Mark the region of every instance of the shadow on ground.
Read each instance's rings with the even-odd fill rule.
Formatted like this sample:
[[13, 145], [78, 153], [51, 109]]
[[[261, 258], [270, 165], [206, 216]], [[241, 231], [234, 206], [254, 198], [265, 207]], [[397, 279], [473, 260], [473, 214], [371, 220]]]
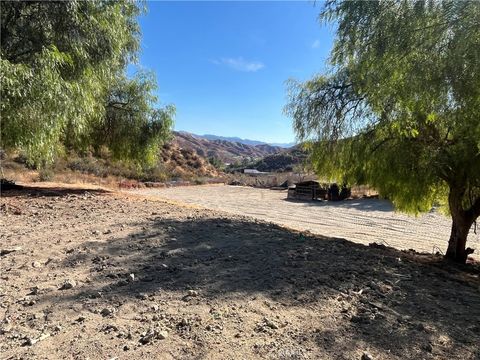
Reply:
[[100, 189], [82, 189], [76, 188], [56, 187], [29, 186], [22, 186], [22, 189], [17, 189], [7, 190], [1, 191], [1, 196], [4, 197], [63, 197], [73, 195], [77, 195], [79, 196], [87, 194], [99, 194], [108, 193], [108, 190]]
[[394, 206], [390, 201], [383, 199], [364, 198], [356, 199], [350, 199], [338, 201], [328, 201], [324, 200], [306, 201], [290, 199], [285, 198], [285, 201], [303, 204], [306, 207], [311, 207], [315, 206], [324, 207], [331, 207], [338, 208], [355, 209], [361, 211], [372, 211], [391, 212], [395, 210]]
[[[90, 242], [83, 245], [89, 252], [71, 254], [64, 263], [65, 268], [84, 262], [91, 263], [92, 281], [80, 297], [89, 297], [100, 291], [108, 298], [124, 299], [135, 298], [140, 293], [153, 293], [159, 291], [179, 291], [185, 293], [187, 289], [197, 289], [205, 300], [234, 299], [249, 295], [263, 295], [287, 309], [303, 308], [320, 309], [327, 301], [338, 300], [339, 325], [344, 329], [338, 333], [320, 332], [314, 335], [320, 347], [334, 346], [333, 338], [358, 338], [401, 358], [416, 358], [419, 347], [430, 358], [431, 345], [445, 357], [461, 350], [479, 357], [478, 350], [473, 350], [480, 339], [480, 287], [478, 267], [461, 268], [444, 264], [440, 258], [403, 252], [382, 246], [365, 246], [340, 239], [333, 239], [290, 231], [275, 225], [238, 218], [216, 218], [204, 217], [173, 220], [158, 217], [139, 224], [145, 230], [123, 238], [114, 238], [106, 242]], [[137, 280], [129, 283], [125, 281], [132, 272]], [[443, 343], [437, 338], [443, 333], [448, 339]]]

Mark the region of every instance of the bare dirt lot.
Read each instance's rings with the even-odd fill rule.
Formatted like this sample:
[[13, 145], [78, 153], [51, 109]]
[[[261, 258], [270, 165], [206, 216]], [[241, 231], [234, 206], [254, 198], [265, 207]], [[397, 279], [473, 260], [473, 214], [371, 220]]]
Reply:
[[[367, 246], [349, 241], [291, 230], [255, 218], [165, 203], [155, 198], [94, 190], [43, 187], [3, 193], [1, 198], [0, 269], [0, 359], [360, 359], [366, 351], [375, 359], [478, 359], [480, 355], [480, 270], [477, 264], [461, 267], [444, 264], [439, 256], [417, 254], [383, 246]], [[379, 213], [366, 211], [365, 220], [374, 219]], [[292, 204], [300, 209], [306, 205]]]
[[[306, 231], [325, 236], [342, 238], [367, 245], [373, 242], [381, 243], [400, 249], [413, 249], [417, 251], [433, 253], [445, 251], [450, 231], [451, 220], [435, 211], [416, 217], [396, 212], [389, 201], [377, 199], [359, 199], [336, 202], [287, 201], [287, 190], [283, 191], [237, 186], [208, 185], [157, 189], [144, 189], [139, 193], [153, 195], [162, 198], [241, 215], [246, 215], [301, 231]], [[468, 240], [468, 246], [478, 249], [473, 256], [480, 261], [480, 231], [475, 235], [472, 228]]]

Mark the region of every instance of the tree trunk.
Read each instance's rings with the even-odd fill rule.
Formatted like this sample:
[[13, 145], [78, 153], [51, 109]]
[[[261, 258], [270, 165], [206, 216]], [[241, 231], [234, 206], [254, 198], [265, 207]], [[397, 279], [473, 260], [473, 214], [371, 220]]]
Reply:
[[452, 227], [446, 257], [448, 259], [458, 263], [465, 263], [469, 254], [473, 253], [473, 249], [466, 248], [466, 244], [469, 231], [476, 217], [473, 214], [472, 209], [464, 210], [462, 206], [462, 200], [465, 190], [451, 188], [449, 195], [449, 205], [452, 218]]

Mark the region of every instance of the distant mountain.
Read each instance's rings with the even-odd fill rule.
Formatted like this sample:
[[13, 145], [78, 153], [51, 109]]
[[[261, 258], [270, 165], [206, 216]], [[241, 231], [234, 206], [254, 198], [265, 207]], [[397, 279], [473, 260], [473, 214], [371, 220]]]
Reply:
[[205, 137], [181, 131], [183, 132], [174, 132], [174, 143], [183, 149], [189, 149], [194, 151], [200, 156], [207, 158], [215, 157], [225, 163], [245, 162], [259, 159], [285, 150], [283, 148], [259, 142], [254, 145], [243, 143], [239, 141], [225, 140], [225, 138], [220, 137], [213, 139], [206, 139]]
[[201, 137], [208, 140], [223, 140], [231, 142], [236, 142], [248, 145], [253, 145], [251, 146], [266, 144], [265, 142], [258, 141], [254, 140], [244, 139], [237, 137], [227, 137], [208, 134], [204, 134], [206, 135], [198, 135]]
[[194, 135], [208, 140], [223, 140], [231, 142], [236, 142], [248, 145], [252, 145], [253, 146], [267, 144], [273, 146], [285, 148], [289, 148], [295, 145], [295, 142], [287, 143], [268, 143], [260, 141], [247, 139], [243, 139], [238, 137], [227, 137], [208, 134], [204, 134], [206, 135]]

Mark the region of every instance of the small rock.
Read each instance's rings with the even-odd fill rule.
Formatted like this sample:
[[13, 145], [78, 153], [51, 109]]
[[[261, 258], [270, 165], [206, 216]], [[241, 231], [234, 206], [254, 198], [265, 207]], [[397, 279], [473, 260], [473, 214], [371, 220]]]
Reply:
[[71, 289], [77, 286], [77, 284], [74, 280], [70, 279], [67, 279], [63, 284], [60, 289], [63, 290]]
[[364, 352], [361, 358], [361, 360], [373, 360], [373, 356], [369, 353], [368, 352]]
[[135, 276], [132, 272], [130, 275], [129, 273], [128, 280], [131, 282], [135, 281]]
[[39, 291], [40, 290], [38, 286], [35, 286], [30, 288], [30, 293], [26, 294], [29, 295], [38, 295]]
[[272, 329], [278, 329], [278, 325], [277, 325], [272, 321], [266, 318], [264, 320], [266, 326], [267, 326]]
[[159, 332], [157, 337], [161, 340], [163, 340], [167, 338], [168, 338], [169, 334], [168, 331], [161, 331]]
[[187, 295], [191, 297], [196, 297], [198, 296], [198, 292], [194, 290], [188, 290]]
[[43, 333], [37, 338], [27, 338], [26, 345], [31, 346], [38, 342], [43, 340], [49, 337], [51, 335], [48, 333]]
[[62, 328], [60, 325], [56, 325], [54, 328], [54, 331], [59, 332], [63, 329]]
[[124, 351], [127, 351], [131, 348], [127, 345], [125, 345], [123, 348]]
[[188, 319], [184, 318], [183, 318], [178, 325], [181, 327], [185, 327], [189, 325], [189, 323]]
[[425, 344], [423, 348], [425, 349], [423, 350], [427, 350], [426, 351], [431, 353], [433, 351], [433, 347], [430, 343], [426, 343], [428, 344]]
[[102, 309], [100, 313], [101, 315], [105, 317], [108, 316], [112, 315], [115, 311], [115, 309], [110, 307], [109, 307]]
[[32, 263], [32, 267], [37, 268], [41, 267], [41, 263], [37, 261], [35, 261]]
[[93, 233], [91, 234], [96, 235], [100, 235], [100, 231], [96, 230], [95, 230], [91, 232]]
[[154, 338], [156, 334], [155, 330], [151, 329], [150, 329], [145, 333], [144, 333], [142, 337], [139, 339], [140, 343], [144, 345], [148, 343]]

